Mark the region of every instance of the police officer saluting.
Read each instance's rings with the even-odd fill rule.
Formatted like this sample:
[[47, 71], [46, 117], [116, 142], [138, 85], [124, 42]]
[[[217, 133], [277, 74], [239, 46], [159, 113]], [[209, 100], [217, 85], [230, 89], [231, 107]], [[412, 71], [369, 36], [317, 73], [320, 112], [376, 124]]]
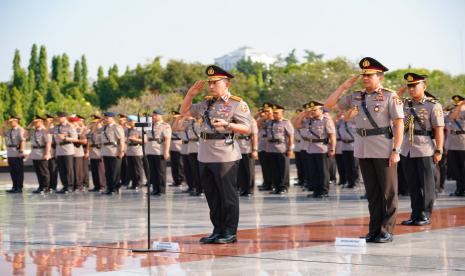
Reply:
[[396, 93], [382, 87], [382, 82], [384, 78], [384, 72], [389, 70], [374, 58], [366, 57], [360, 61], [362, 83], [365, 89], [352, 93], [341, 98], [342, 93], [351, 87], [357, 80], [359, 76], [352, 77], [345, 82], [331, 94], [325, 103], [325, 107], [333, 108], [337, 103], [342, 110], [353, 109], [357, 128], [354, 145], [354, 154], [359, 160], [368, 200], [370, 216], [369, 232], [365, 238], [367, 242], [374, 242], [383, 243], [392, 241], [396, 218], [398, 201], [397, 192], [397, 168], [396, 164], [399, 160], [400, 148], [402, 144], [404, 127], [403, 122], [404, 115], [402, 102]]
[[10, 116], [8, 123], [10, 128], [6, 131], [2, 130], [1, 134], [6, 136], [7, 148], [7, 157], [10, 175], [13, 183], [12, 189], [6, 191], [9, 193], [22, 193], [24, 178], [24, 163], [25, 135], [25, 131], [19, 124], [20, 118], [16, 116]]
[[238, 161], [241, 157], [240, 148], [234, 138], [234, 133], [248, 135], [250, 131], [250, 112], [247, 104], [240, 98], [230, 94], [229, 89], [233, 75], [219, 67], [212, 65], [207, 67], [206, 72], [208, 79], [208, 87], [210, 94], [197, 104], [192, 104], [193, 98], [202, 91], [206, 81], [199, 80], [189, 89], [181, 107], [181, 115], [186, 116], [203, 117], [202, 131], [200, 137], [198, 158], [200, 167], [200, 177], [210, 210], [210, 218], [214, 227], [213, 232], [210, 236], [201, 238], [200, 243], [232, 243], [237, 241], [236, 235], [239, 219], [239, 200], [236, 191], [236, 184]]
[[[436, 100], [425, 96], [427, 76], [414, 73], [408, 73], [403, 76], [407, 81], [407, 85], [411, 98], [404, 100], [404, 112], [406, 116], [404, 120], [405, 132], [401, 150], [402, 165], [409, 188], [412, 212], [410, 219], [403, 221], [402, 225], [416, 225], [420, 226], [430, 224], [430, 219], [434, 203], [435, 193], [434, 170], [434, 164], [438, 164], [441, 159], [444, 139], [444, 119], [442, 107]], [[435, 144], [433, 141], [434, 136]]]
[[33, 121], [33, 125], [34, 129], [29, 133], [29, 137], [31, 142], [31, 146], [32, 148], [29, 157], [33, 162], [34, 169], [39, 183], [38, 189], [34, 190], [33, 193], [48, 193], [50, 190], [50, 176], [49, 165], [48, 163], [51, 158], [51, 147], [52, 139], [51, 135], [44, 125], [45, 118], [36, 115]]

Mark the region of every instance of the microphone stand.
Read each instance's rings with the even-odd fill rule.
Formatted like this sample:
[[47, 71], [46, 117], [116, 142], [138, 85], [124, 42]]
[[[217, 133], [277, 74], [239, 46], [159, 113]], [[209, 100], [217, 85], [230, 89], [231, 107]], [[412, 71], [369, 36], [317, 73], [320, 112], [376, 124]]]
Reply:
[[[159, 252], [166, 251], [163, 249], [153, 249], [151, 246], [151, 233], [150, 229], [151, 223], [151, 207], [150, 202], [151, 198], [150, 193], [150, 184], [151, 186], [150, 177], [150, 173], [147, 174], [148, 179], [147, 180], [148, 184], [147, 191], [147, 248], [132, 249], [133, 254], [134, 253], [144, 253]], [[145, 117], [145, 122], [141, 122], [140, 117], [140, 112], [139, 110], [137, 117], [138, 115], [138, 119], [136, 124], [134, 125], [137, 127], [141, 127], [142, 131], [142, 148], [143, 158], [145, 159], [146, 157], [145, 146], [145, 128], [150, 126], [149, 122], [148, 121], [148, 112], [146, 112]]]

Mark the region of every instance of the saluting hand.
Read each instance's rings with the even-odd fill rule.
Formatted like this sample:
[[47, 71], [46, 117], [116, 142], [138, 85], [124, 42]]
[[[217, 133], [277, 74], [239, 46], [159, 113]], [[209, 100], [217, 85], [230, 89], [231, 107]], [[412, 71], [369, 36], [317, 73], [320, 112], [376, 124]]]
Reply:
[[203, 89], [205, 84], [205, 81], [201, 80], [199, 80], [195, 82], [193, 86], [190, 87], [187, 93], [188, 94], [194, 96], [195, 96], [200, 93]]
[[351, 77], [344, 82], [341, 86], [344, 90], [346, 90], [353, 86], [355, 83], [360, 77], [360, 75], [355, 75]]

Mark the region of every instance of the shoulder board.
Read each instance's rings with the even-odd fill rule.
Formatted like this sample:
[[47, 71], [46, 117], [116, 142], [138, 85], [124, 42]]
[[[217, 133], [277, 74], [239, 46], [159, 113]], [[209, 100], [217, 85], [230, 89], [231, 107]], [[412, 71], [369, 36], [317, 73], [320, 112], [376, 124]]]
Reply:
[[363, 92], [361, 90], [357, 90], [357, 91], [352, 92], [352, 94], [361, 93]]
[[237, 96], [232, 96], [229, 98], [235, 101], [239, 102], [243, 101], [241, 100], [243, 99]]
[[213, 98], [213, 96], [206, 96], [205, 95], [204, 100], [209, 100]]
[[397, 94], [397, 92], [391, 89], [387, 88], [383, 88], [383, 90], [389, 92]]
[[427, 101], [435, 104], [439, 102], [437, 99], [429, 97], [427, 97], [426, 100]]

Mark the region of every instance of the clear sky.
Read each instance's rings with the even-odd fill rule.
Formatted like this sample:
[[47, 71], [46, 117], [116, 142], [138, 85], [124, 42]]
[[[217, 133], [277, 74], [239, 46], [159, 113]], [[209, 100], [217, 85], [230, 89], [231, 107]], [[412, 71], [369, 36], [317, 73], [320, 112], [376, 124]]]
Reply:
[[90, 71], [90, 77], [95, 79], [98, 66], [102, 65], [105, 69], [116, 63], [122, 72], [128, 64], [132, 69], [137, 63], [145, 64], [157, 56], [162, 56], [164, 62], [170, 59], [180, 59], [190, 62], [212, 63], [213, 59], [245, 45], [273, 54], [285, 55], [295, 47], [302, 57], [304, 48], [325, 54], [327, 58], [343, 56], [355, 61], [364, 56], [375, 57], [388, 67], [394, 69], [411, 66], [443, 70], [455, 75], [465, 73], [465, 0], [387, 0], [317, 1], [305, 0], [87, 0], [0, 0], [0, 82], [11, 79], [12, 60], [15, 48], [21, 50], [22, 64], [26, 68], [32, 43], [47, 46], [49, 64], [52, 55], [67, 53], [73, 62], [82, 55], [86, 55]]

